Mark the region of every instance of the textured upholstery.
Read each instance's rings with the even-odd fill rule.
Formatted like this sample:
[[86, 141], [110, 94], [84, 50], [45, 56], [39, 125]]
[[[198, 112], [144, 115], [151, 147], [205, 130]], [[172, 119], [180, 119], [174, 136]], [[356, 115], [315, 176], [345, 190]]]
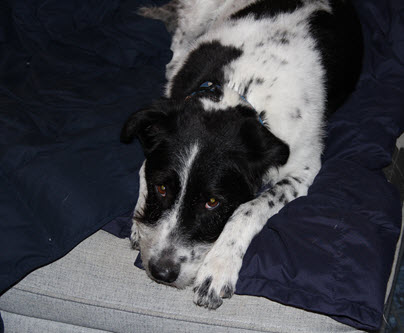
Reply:
[[7, 332], [23, 333], [28, 332], [70, 332], [84, 332], [89, 333], [101, 331], [114, 332], [237, 332], [311, 332], [358, 332], [325, 316], [282, 305], [263, 298], [246, 296], [235, 296], [230, 300], [225, 301], [222, 307], [215, 311], [211, 311], [195, 306], [192, 301], [192, 289], [179, 290], [154, 283], [140, 270], [132, 265], [138, 252], [129, 250], [129, 243], [127, 239], [119, 239], [103, 231], [99, 231], [83, 242], [63, 258], [32, 273], [0, 297], [0, 308]]

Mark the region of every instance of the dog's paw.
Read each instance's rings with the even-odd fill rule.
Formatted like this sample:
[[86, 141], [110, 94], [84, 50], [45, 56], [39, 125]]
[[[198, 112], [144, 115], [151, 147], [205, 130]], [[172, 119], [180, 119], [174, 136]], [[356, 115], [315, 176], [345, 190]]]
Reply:
[[242, 262], [238, 259], [234, 257], [223, 256], [223, 252], [220, 256], [209, 256], [210, 252], [205, 259], [203, 264], [199, 270], [194, 285], [194, 303], [200, 306], [210, 309], [216, 309], [223, 304], [223, 299], [232, 297], [234, 293], [240, 267]]
[[139, 237], [136, 224], [134, 223], [133, 223], [131, 231], [130, 240], [132, 249], [137, 250], [139, 250], [140, 249], [139, 244]]

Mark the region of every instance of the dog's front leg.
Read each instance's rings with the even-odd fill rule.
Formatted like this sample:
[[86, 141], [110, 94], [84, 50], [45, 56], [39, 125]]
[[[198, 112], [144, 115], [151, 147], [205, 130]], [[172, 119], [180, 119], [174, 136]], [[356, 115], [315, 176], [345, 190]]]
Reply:
[[287, 176], [270, 189], [264, 192], [257, 198], [249, 202], [242, 204], [233, 214], [229, 220], [220, 236], [206, 256], [197, 274], [194, 286], [194, 301], [197, 305], [206, 307], [210, 309], [217, 309], [222, 303], [222, 299], [231, 297], [234, 293], [239, 271], [242, 265], [242, 260], [252, 239], [263, 227], [269, 218], [278, 212], [285, 204], [299, 196], [307, 194], [308, 185], [303, 177], [293, 176]]
[[145, 169], [146, 159], [142, 165], [139, 171], [139, 195], [137, 203], [134, 211], [134, 215], [130, 238], [131, 244], [133, 249], [139, 250], [139, 235], [136, 220], [136, 215], [142, 215], [147, 195], [147, 187], [145, 173]]

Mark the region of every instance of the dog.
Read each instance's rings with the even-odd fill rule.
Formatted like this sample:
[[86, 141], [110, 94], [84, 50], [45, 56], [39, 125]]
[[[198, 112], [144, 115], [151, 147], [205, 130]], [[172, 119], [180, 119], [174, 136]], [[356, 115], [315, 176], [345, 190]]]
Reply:
[[345, 0], [185, 0], [172, 2], [161, 11], [157, 8], [142, 9], [144, 16], [167, 17], [166, 25], [175, 31], [172, 42], [173, 57], [166, 69], [167, 82], [165, 95], [149, 107], [133, 113], [122, 127], [121, 142], [130, 143], [135, 137], [140, 141], [146, 158], [139, 172], [140, 182], [139, 197], [134, 211], [131, 239], [134, 248], [140, 249], [143, 265], [149, 277], [157, 282], [179, 288], [193, 285], [195, 304], [214, 310], [234, 293], [243, 258], [251, 241], [273, 215], [291, 201], [306, 194], [320, 168], [326, 120], [348, 97], [354, 89], [361, 70], [362, 52], [361, 27], [351, 2]]

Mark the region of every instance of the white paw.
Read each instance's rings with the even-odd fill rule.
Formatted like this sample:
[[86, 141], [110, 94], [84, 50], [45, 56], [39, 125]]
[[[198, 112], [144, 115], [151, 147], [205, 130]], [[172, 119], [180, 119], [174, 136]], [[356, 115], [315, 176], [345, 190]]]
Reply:
[[131, 231], [130, 239], [132, 248], [136, 250], [139, 250], [139, 237], [137, 229], [137, 226], [135, 222], [134, 222], [132, 226]]
[[223, 299], [232, 297], [234, 293], [239, 271], [243, 260], [232, 253], [226, 254], [217, 250], [216, 248], [212, 248], [206, 257], [201, 267], [198, 272], [194, 285], [194, 300], [195, 304], [211, 309], [216, 309], [223, 303]]

